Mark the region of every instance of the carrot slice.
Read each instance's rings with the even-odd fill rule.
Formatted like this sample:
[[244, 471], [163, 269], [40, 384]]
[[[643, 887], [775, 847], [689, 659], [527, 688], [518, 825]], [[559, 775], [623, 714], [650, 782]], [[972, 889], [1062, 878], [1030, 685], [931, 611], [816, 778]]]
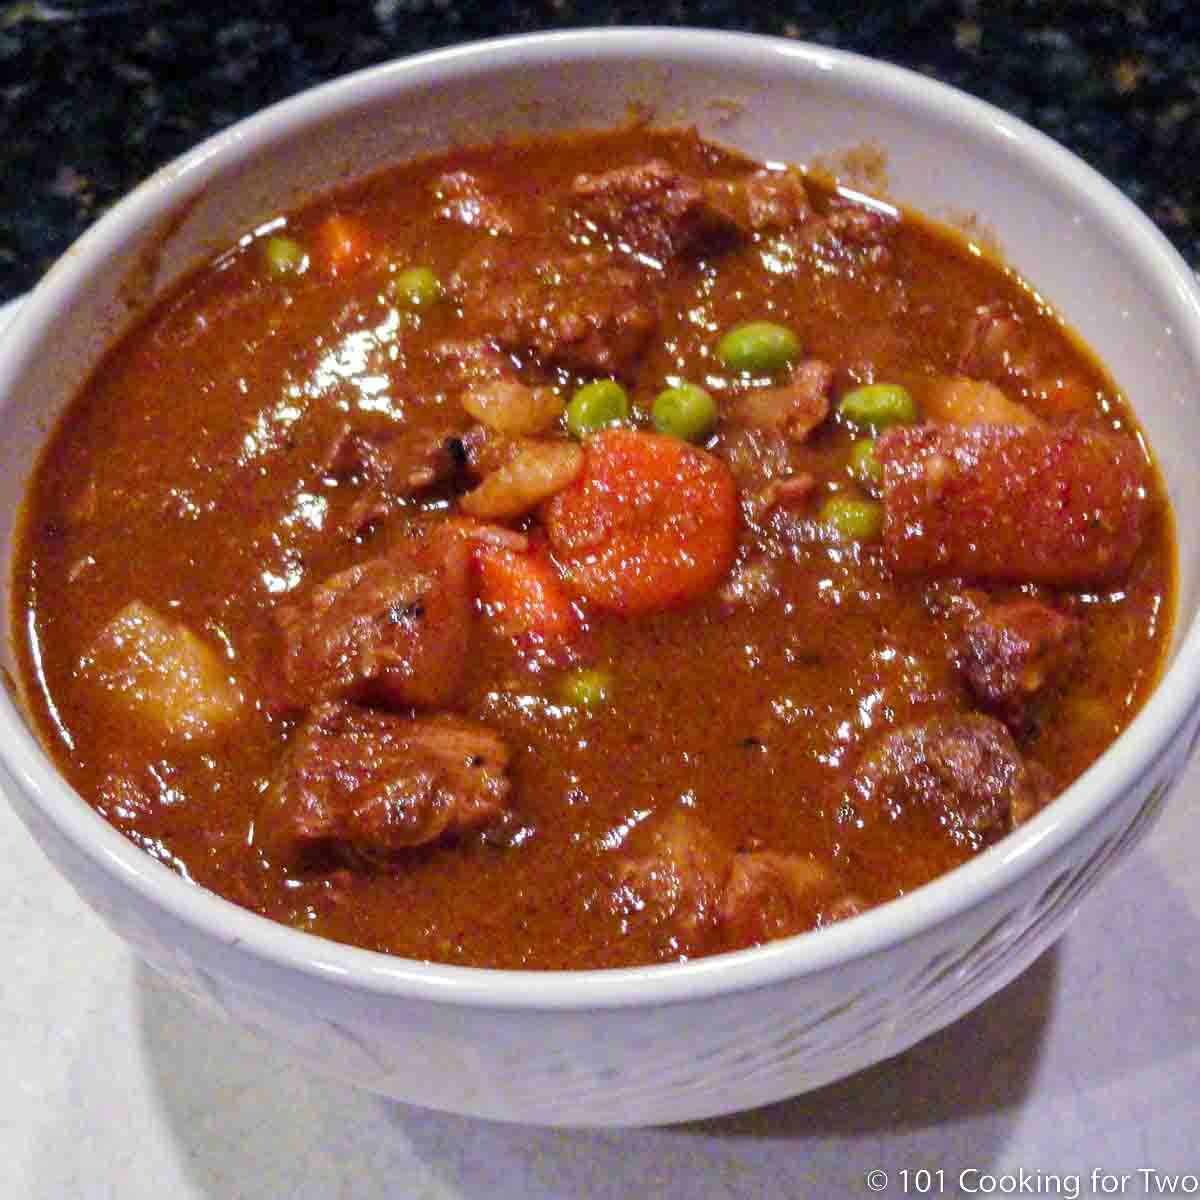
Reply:
[[579, 632], [580, 620], [551, 562], [536, 551], [519, 551], [500, 545], [478, 542], [474, 551], [479, 580], [479, 595], [485, 611], [502, 634], [511, 638], [549, 647], [565, 642]]
[[571, 587], [596, 606], [628, 615], [664, 610], [704, 594], [727, 573], [736, 551], [737, 501], [733, 479], [725, 463], [705, 451], [673, 437], [615, 428], [596, 435], [585, 443], [585, 467], [576, 481], [547, 502], [542, 511], [554, 555]]
[[366, 226], [357, 219], [335, 212], [322, 222], [316, 232], [315, 259], [320, 268], [328, 275], [336, 277], [351, 272], [370, 258], [370, 237]]

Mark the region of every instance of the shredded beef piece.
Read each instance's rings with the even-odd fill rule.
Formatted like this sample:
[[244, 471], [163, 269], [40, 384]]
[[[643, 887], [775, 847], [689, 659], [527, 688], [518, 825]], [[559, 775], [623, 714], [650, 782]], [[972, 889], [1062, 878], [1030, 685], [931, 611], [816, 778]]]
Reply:
[[324, 472], [335, 477], [353, 479], [364, 484], [364, 490], [351, 507], [344, 523], [347, 532], [353, 536], [371, 522], [384, 518], [401, 502], [439, 484], [453, 480], [462, 467], [454, 451], [454, 442], [464, 431], [458, 426], [448, 425], [434, 430], [400, 430], [379, 435], [369, 435], [346, 428], [331, 447], [324, 463]]
[[326, 464], [327, 474], [340, 477], [357, 477], [380, 486], [397, 498], [411, 495], [453, 476], [458, 465], [447, 444], [449, 439], [462, 433], [461, 427], [450, 425], [437, 429], [402, 429], [376, 436], [346, 430], [331, 449]]
[[691, 255], [722, 246], [739, 234], [738, 224], [699, 182], [659, 159], [616, 169], [596, 175], [579, 175], [572, 186], [573, 208], [584, 221], [613, 240], [618, 247], [663, 266], [678, 255]]
[[[432, 348], [431, 354], [440, 368], [444, 370], [448, 378], [465, 388], [482, 385], [513, 377], [516, 368], [513, 359], [485, 337], [443, 339]], [[462, 286], [464, 277], [455, 276], [456, 286]], [[479, 262], [490, 263], [490, 257], [484, 255]]]
[[735, 854], [719, 907], [719, 918], [730, 946], [744, 947], [791, 935], [850, 916], [866, 907], [858, 898], [850, 895], [835, 871], [810, 857], [769, 851]]
[[761, 497], [765, 513], [776, 509], [781, 513], [794, 513], [806, 506], [816, 490], [817, 481], [813, 475], [805, 472], [768, 484]]
[[810, 857], [769, 851], [732, 853], [697, 817], [677, 808], [641, 837], [642, 853], [624, 860], [617, 872], [618, 894], [627, 900], [631, 921], [652, 922], [677, 953], [686, 954], [708, 947], [740, 948], [796, 933], [855, 914], [867, 906], [848, 892], [836, 871]]
[[796, 473], [791, 460], [788, 439], [776, 429], [731, 425], [722, 430], [713, 451], [726, 462], [734, 478], [744, 516], [750, 521], [758, 521], [777, 505], [798, 506], [805, 502], [815, 486], [815, 479], [808, 473]]
[[722, 892], [730, 869], [730, 854], [697, 818], [677, 809], [640, 839], [646, 850], [623, 861], [616, 873], [618, 893], [629, 901], [630, 919], [656, 924], [669, 944], [685, 954], [711, 936], [717, 922]]
[[763, 170], [754, 173], [740, 185], [746, 202], [748, 224], [755, 231], [776, 231], [802, 224], [812, 216], [809, 198], [802, 179], [793, 171], [771, 171]]
[[1026, 397], [1039, 397], [1048, 403], [1051, 409], [1066, 412], [1091, 405], [1093, 393], [1079, 376], [1057, 377], [1053, 361], [1047, 362], [1037, 347], [1031, 332], [1022, 319], [1006, 307], [993, 305], [979, 308], [964, 331], [958, 364], [964, 374], [1019, 389]]
[[965, 375], [981, 379], [1001, 380], [1008, 378], [1027, 380], [1038, 374], [1039, 364], [1027, 330], [1018, 317], [1007, 310], [988, 306], [977, 311], [965, 330], [958, 365]]
[[724, 612], [730, 613], [743, 606], [753, 611], [779, 595], [775, 566], [766, 555], [760, 553], [734, 566], [724, 583], [716, 590]]
[[1042, 412], [1070, 416], [1089, 411], [1095, 405], [1096, 385], [1076, 370], [1039, 349], [1032, 332], [1022, 319], [1005, 306], [989, 305], [978, 309], [964, 331], [958, 364], [964, 374], [1018, 390], [1025, 400], [1033, 402]]
[[517, 353], [533, 353], [545, 362], [595, 374], [623, 374], [629, 371], [656, 328], [658, 317], [653, 290], [644, 273], [616, 262], [605, 252], [583, 252], [567, 248], [536, 248], [524, 247], [490, 246], [487, 253], [474, 255], [460, 266], [452, 284], [461, 301], [466, 320], [500, 348]]
[[471, 552], [466, 539], [448, 530], [406, 549], [350, 567], [311, 589], [304, 598], [280, 606], [275, 615], [282, 637], [275, 692], [280, 708], [302, 708], [326, 699], [355, 699], [397, 706], [438, 707], [454, 701], [464, 674], [472, 624], [474, 593], [470, 566]]
[[730, 417], [734, 423], [758, 429], [780, 431], [791, 441], [801, 442], [828, 417], [834, 374], [832, 367], [818, 359], [802, 361], [792, 369], [788, 382], [783, 385], [751, 392], [739, 398], [732, 407]]
[[418, 720], [340, 702], [319, 705], [295, 732], [271, 784], [260, 819], [261, 836], [269, 851], [293, 862], [314, 849], [332, 847], [364, 860], [386, 863], [405, 850], [439, 840], [453, 839], [496, 823], [509, 811], [509, 753], [503, 741], [484, 725], [444, 715]]
[[1025, 727], [1028, 707], [1035, 695], [1070, 669], [1082, 650], [1082, 621], [1029, 597], [1006, 603], [990, 604], [965, 626], [957, 647], [958, 665], [976, 698], [1016, 730]]
[[1079, 429], [988, 425], [964, 427], [924, 425], [889, 428], [876, 441], [876, 455], [883, 467], [884, 548], [893, 569], [902, 574], [969, 577], [998, 582], [1029, 582], [1066, 587], [1097, 586], [1127, 571], [1140, 544], [1149, 505], [1145, 456], [1136, 439], [1119, 434]]
[[461, 460], [470, 477], [477, 482], [510, 463], [527, 441], [523, 438], [519, 438], [500, 433], [480, 424], [471, 427], [459, 440], [458, 445], [461, 449]]
[[836, 196], [831, 201], [829, 211], [824, 219], [826, 227], [840, 241], [860, 247], [877, 248], [885, 246], [898, 226], [898, 218], [874, 208], [867, 207], [847, 198]]
[[440, 217], [496, 235], [510, 235], [518, 230], [520, 222], [500, 201], [490, 194], [486, 183], [468, 171], [462, 170], [441, 175], [434, 184], [434, 194], [440, 205], [437, 211]]
[[956, 843], [977, 847], [992, 842], [1040, 809], [1049, 799], [1045, 776], [1037, 767], [1026, 763], [1007, 729], [998, 720], [980, 713], [934, 717], [901, 727], [885, 735], [860, 765], [852, 786], [870, 808], [895, 821], [934, 822]]
[[740, 489], [759, 487], [786, 478], [793, 473], [787, 441], [772, 430], [731, 426], [722, 430], [713, 449], [728, 465]]
[[850, 198], [836, 195], [830, 198], [828, 210], [823, 214], [811, 212], [801, 221], [793, 226], [778, 231], [779, 236], [795, 245], [798, 250], [837, 262], [846, 261], [872, 265], [877, 268], [887, 268], [891, 258], [891, 240], [900, 222], [898, 216], [866, 206]]

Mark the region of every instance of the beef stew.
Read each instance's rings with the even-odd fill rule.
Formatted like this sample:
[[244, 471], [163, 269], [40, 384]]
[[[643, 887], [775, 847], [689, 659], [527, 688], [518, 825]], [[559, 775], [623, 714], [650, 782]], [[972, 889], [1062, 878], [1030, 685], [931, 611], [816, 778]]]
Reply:
[[1174, 605], [1171, 513], [1130, 408], [1104, 371], [1030, 288], [970, 242], [919, 217], [788, 168], [760, 166], [684, 132], [632, 128], [468, 149], [398, 167], [277, 219], [187, 278], [112, 350], [55, 432], [28, 497], [12, 599], [26, 693], [65, 776], [117, 828], [182, 875], [264, 915], [325, 936], [413, 958], [496, 967], [585, 968], [674, 960], [735, 949], [851, 917], [954, 868], [1035, 814], [1097, 757], [1134, 715], [1160, 671]]

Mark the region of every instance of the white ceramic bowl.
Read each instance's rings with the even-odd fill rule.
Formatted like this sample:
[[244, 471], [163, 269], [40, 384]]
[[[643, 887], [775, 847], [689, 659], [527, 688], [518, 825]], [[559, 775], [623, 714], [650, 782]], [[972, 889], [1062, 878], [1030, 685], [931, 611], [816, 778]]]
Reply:
[[591, 973], [511, 973], [419, 964], [337, 945], [268, 922], [186, 883], [119, 836], [66, 786], [31, 734], [17, 702], [0, 704], [0, 779], [18, 812], [67, 879], [145, 959], [206, 1007], [289, 1045], [313, 1067], [413, 1104], [534, 1123], [617, 1125], [672, 1121], [727, 1112], [802, 1092], [886, 1058], [959, 1016], [1016, 975], [1058, 936], [1094, 882], [1143, 834], [1190, 753], [1198, 722], [1200, 569], [1200, 416], [1200, 293], [1194, 276], [1143, 216], [1097, 175], [1045, 138], [1000, 112], [907, 71], [812, 46], [730, 34], [633, 29], [519, 37], [404, 60], [322, 87], [236, 126], [157, 174], [90, 230], [28, 299], [0, 347], [0, 538], [6, 549], [31, 462], [49, 427], [112, 336], [182, 269], [294, 201], [391, 160], [502, 134], [618, 122], [638, 103], [663, 123], [694, 122], [704, 134], [761, 158], [805, 162], [871, 141], [887, 151], [890, 194], [930, 212], [976, 213], [1017, 266], [1103, 356], [1141, 414], [1182, 519], [1180, 615], [1171, 668], [1146, 708], [1111, 751], [1042, 815], [964, 867], [909, 896], [844, 924], [761, 948], [682, 965]]

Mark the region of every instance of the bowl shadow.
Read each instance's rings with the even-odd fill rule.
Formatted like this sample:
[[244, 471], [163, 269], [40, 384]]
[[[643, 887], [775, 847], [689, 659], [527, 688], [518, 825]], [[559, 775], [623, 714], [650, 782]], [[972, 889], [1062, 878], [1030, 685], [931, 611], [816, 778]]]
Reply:
[[1056, 943], [1014, 980], [971, 1012], [892, 1059], [810, 1093], [755, 1110], [675, 1127], [704, 1135], [783, 1138], [839, 1135], [850, 1130], [863, 1134], [910, 1132], [983, 1116], [995, 1117], [1020, 1105], [1031, 1089], [1045, 1031], [1052, 1021], [1061, 951]]
[[865, 1169], [887, 1163], [888, 1140], [939, 1142], [971, 1127], [971, 1162], [987, 1163], [1007, 1138], [1010, 1125], [1030, 1088], [1055, 996], [1059, 951], [1052, 947], [1021, 976], [978, 1009], [895, 1059], [813, 1093], [743, 1114], [674, 1126], [619, 1130], [572, 1130], [531, 1128], [422, 1110], [317, 1077], [269, 1042], [205, 1016], [146, 966], [136, 966], [146, 1056], [167, 1122], [199, 1193], [205, 1195], [287, 1195], [295, 1200], [344, 1195], [366, 1200], [397, 1196], [618, 1197], [806, 1196], [818, 1180], [822, 1195], [860, 1190]]

